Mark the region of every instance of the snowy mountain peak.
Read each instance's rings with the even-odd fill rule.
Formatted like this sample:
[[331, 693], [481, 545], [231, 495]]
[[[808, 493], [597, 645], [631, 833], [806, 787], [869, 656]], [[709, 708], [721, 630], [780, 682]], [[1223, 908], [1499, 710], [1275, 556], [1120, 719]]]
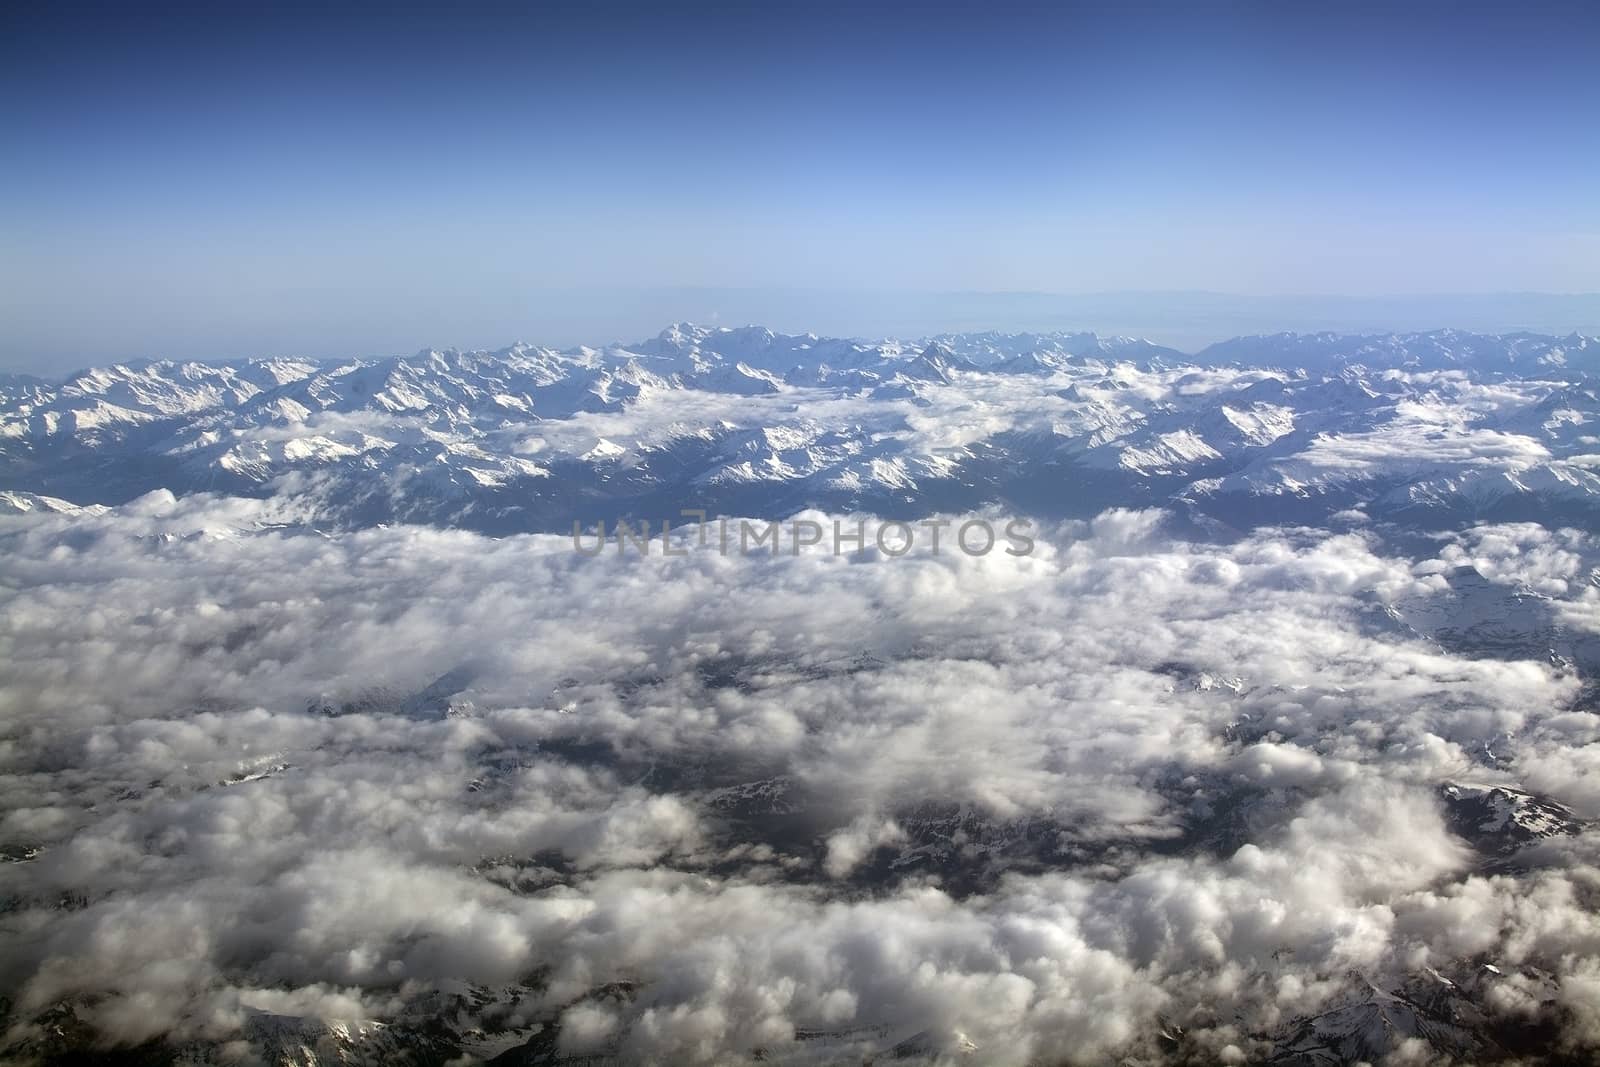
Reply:
[[[326, 363], [281, 359], [222, 364], [155, 362], [86, 369], [56, 384], [11, 379], [0, 390], [0, 450], [14, 490], [81, 504], [113, 504], [156, 488], [262, 493], [286, 477], [304, 478], [333, 522], [386, 521], [402, 515], [520, 529], [556, 528], [585, 499], [606, 513], [696, 485], [738, 486], [742, 507], [975, 507], [1023, 500], [1061, 510], [1161, 503], [1229, 524], [1250, 524], [1258, 508], [1294, 506], [1307, 521], [1359, 508], [1370, 518], [1416, 513], [1524, 516], [1563, 514], [1580, 523], [1600, 509], [1600, 378], [1572, 359], [1558, 369], [1537, 360], [1555, 350], [1600, 352], [1588, 339], [1436, 332], [1411, 335], [1284, 334], [1223, 342], [1195, 359], [1134, 339], [1082, 333], [942, 335], [915, 343], [850, 340], [678, 322], [647, 342], [561, 351], [520, 343], [494, 352], [428, 348], [406, 357]], [[806, 421], [798, 412], [822, 409], [839, 423], [800, 451], [776, 446], [760, 457], [723, 454], [719, 441], [745, 429], [781, 436]], [[639, 441], [622, 468], [596, 439]], [[1088, 494], [1060, 492], [1061, 484], [1104, 486]], [[584, 422], [604, 414], [619, 424], [593, 428]]]

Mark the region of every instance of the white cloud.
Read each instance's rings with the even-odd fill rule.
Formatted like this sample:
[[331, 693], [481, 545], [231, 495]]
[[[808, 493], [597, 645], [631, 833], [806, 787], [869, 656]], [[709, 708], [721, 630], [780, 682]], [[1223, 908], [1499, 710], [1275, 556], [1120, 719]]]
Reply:
[[[564, 1050], [613, 1047], [671, 1062], [709, 1061], [790, 1043], [796, 1028], [892, 1023], [937, 1050], [977, 1045], [985, 1062], [1024, 1063], [1047, 1050], [1094, 1063], [1150, 1044], [1162, 1018], [1178, 1020], [1216, 1057], [1237, 1058], [1274, 1027], [1321, 1005], [1349, 968], [1387, 972], [1481, 954], [1552, 971], [1576, 1041], [1593, 1041], [1600, 939], [1581, 904], [1600, 876], [1590, 837], [1573, 837], [1525, 875], [1488, 875], [1444, 821], [1435, 787], [1459, 775], [1523, 785], [1600, 816], [1576, 678], [1546, 660], [1470, 658], [1369, 625], [1375, 606], [1440, 594], [1416, 560], [1386, 556], [1366, 534], [1267, 530], [1225, 547], [1171, 541], [1158, 513], [1120, 511], [1046, 532], [1034, 556], [877, 558], [574, 555], [569, 539], [387, 528], [333, 536], [269, 529], [271, 506], [231, 500], [151, 498], [109, 515], [3, 517], [0, 842], [32, 857], [0, 867], [2, 984], [25, 1017], [65, 998], [94, 997], [90, 1022], [122, 1042], [168, 1034], [237, 1038], [248, 1011], [379, 1019], [421, 989], [531, 982], [527, 1014], [560, 1022]], [[1576, 532], [1486, 527], [1442, 547], [1440, 556], [1583, 606], [1592, 546]], [[1055, 860], [1045, 865], [1003, 850], [1030, 832]], [[964, 888], [938, 857], [988, 878]], [[595, 999], [606, 983], [629, 983], [630, 996]], [[1502, 745], [1509, 764], [1483, 762], [1485, 745]]]

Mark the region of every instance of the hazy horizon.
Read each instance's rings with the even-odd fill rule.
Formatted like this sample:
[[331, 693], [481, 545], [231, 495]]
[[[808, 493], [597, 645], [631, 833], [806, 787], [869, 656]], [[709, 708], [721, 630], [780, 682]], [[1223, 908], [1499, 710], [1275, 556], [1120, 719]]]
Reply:
[[324, 360], [402, 356], [424, 349], [496, 350], [520, 342], [559, 348], [637, 342], [679, 321], [718, 326], [760, 325], [778, 332], [836, 337], [916, 339], [942, 333], [997, 331], [1011, 333], [1087, 332], [1138, 337], [1189, 353], [1237, 336], [1286, 332], [1387, 333], [1453, 329], [1485, 333], [1600, 334], [1600, 293], [1515, 293], [1377, 297], [1323, 295], [1263, 296], [1198, 291], [1066, 293], [744, 289], [707, 287], [664, 287], [626, 290], [574, 289], [527, 293], [526, 310], [433, 322], [401, 314], [367, 329], [315, 329], [292, 322], [237, 336], [209, 333], [162, 345], [158, 322], [138, 327], [90, 319], [82, 342], [74, 347], [30, 352], [9, 349], [0, 355], [0, 371], [54, 378], [88, 367], [152, 359], [209, 362], [288, 356]]
[[[623, 338], [674, 319], [708, 317], [847, 334], [1060, 324], [1071, 328], [1139, 332], [1182, 347], [1258, 329], [1502, 324], [1562, 330], [1600, 327], [1600, 315], [1478, 308], [1483, 298], [1449, 300], [1473, 323], [1440, 318], [1429, 305], [1387, 306], [1379, 293], [1600, 293], [1600, 149], [1593, 134], [1600, 93], [1582, 44], [1600, 25], [1595, 9], [1564, 2], [1514, 9], [1464, 3], [1389, 8], [1238, 3], [1219, 6], [920, 7], [641, 6], [432, 9], [166, 9], [166, 19], [101, 5], [9, 6], [0, 25], [0, 144], [17, 164], [0, 176], [0, 366], [48, 373], [124, 357], [386, 354], [435, 345], [496, 346], [520, 336], [555, 344]], [[997, 308], [944, 308], [950, 294], [1128, 293], [1247, 293], [1254, 306], [1148, 310], [1028, 297]], [[1279, 293], [1353, 293], [1321, 306]]]

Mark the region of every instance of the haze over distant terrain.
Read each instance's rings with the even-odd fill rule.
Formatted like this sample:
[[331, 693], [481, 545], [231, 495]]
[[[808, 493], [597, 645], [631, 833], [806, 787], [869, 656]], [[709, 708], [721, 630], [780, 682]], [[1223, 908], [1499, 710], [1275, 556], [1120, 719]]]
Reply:
[[[988, 329], [1087, 329], [1144, 336], [1190, 351], [1235, 334], [1292, 330], [1600, 331], [1594, 302], [1468, 294], [1600, 293], [1600, 147], [1594, 135], [1600, 88], [1586, 61], [1600, 41], [1600, 15], [1592, 4], [1277, 4], [1076, 5], [533, 5], [474, 13], [385, 5], [385, 16], [320, 4], [190, 11], [168, 19], [92, 5], [8, 5], [0, 29], [0, 150], [19, 164], [0, 171], [0, 367], [53, 373], [137, 357], [382, 356], [427, 344], [493, 348], [515, 338], [555, 344], [624, 340], [682, 320], [870, 337]], [[1147, 293], [1153, 297], [974, 297], [983, 293]], [[1349, 294], [1353, 300], [1296, 300], [1284, 294]]]
[[177, 322], [158, 306], [136, 309], [122, 322], [95, 317], [55, 324], [34, 342], [15, 341], [0, 359], [0, 369], [54, 377], [88, 366], [145, 358], [210, 361], [274, 356], [332, 360], [402, 354], [414, 350], [420, 338], [470, 347], [495, 348], [511, 337], [560, 346], [613, 342], [646, 335], [668, 320], [738, 325], [755, 321], [785, 332], [813, 331], [836, 337], [921, 337], [933, 334], [1005, 329], [1046, 333], [1096, 328], [1101, 333], [1138, 336], [1190, 354], [1233, 336], [1296, 330], [1353, 333], [1421, 332], [1445, 325], [1488, 333], [1600, 334], [1600, 294], [1494, 293], [1395, 297], [1249, 296], [1205, 292], [995, 293], [820, 288], [572, 287], [507, 291], [490, 304], [451, 311], [430, 304], [402, 305], [339, 323], [274, 317], [246, 326], [218, 322], [200, 331], [184, 317]]

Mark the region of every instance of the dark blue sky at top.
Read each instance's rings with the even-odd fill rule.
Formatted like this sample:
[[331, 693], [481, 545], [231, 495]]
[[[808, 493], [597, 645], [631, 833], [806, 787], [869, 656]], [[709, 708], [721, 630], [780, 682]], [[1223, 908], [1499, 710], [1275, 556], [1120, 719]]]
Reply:
[[84, 362], [130, 355], [372, 352], [421, 344], [541, 340], [552, 291], [582, 290], [595, 307], [559, 329], [610, 338], [603, 293], [669, 287], [854, 292], [1188, 290], [1368, 294], [1600, 289], [1600, 14], [1595, 5], [1137, 4], [1080, 6], [550, 5], [95, 7], [12, 5], [0, 33], [3, 246], [0, 363]]

